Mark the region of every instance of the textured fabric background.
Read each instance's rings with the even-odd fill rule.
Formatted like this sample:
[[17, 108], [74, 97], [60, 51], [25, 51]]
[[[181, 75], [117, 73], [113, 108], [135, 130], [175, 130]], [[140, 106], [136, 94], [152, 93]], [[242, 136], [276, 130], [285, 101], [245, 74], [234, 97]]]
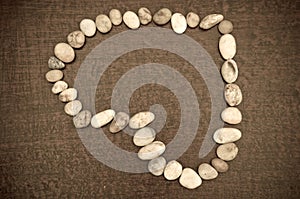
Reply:
[[[300, 158], [299, 137], [300, 123], [299, 111], [300, 105], [299, 30], [299, 2], [282, 0], [270, 1], [257, 0], [209, 1], [171, 1], [152, 0], [148, 1], [94, 0], [72, 1], [50, 0], [41, 1], [35, 0], [0, 0], [1, 49], [0, 58], [1, 67], [0, 84], [1, 129], [0, 138], [0, 198], [228, 198], [300, 198], [300, 175], [299, 168]], [[237, 142], [240, 152], [237, 158], [229, 164], [231, 170], [210, 182], [204, 182], [202, 186], [195, 190], [186, 190], [176, 182], [170, 182], [161, 177], [154, 177], [149, 174], [130, 174], [114, 170], [97, 161], [84, 147], [79, 138], [70, 118], [63, 111], [63, 104], [50, 92], [51, 86], [43, 77], [48, 70], [47, 63], [49, 56], [53, 55], [53, 48], [56, 43], [65, 41], [67, 33], [78, 29], [79, 22], [84, 18], [94, 18], [101, 13], [108, 14], [110, 9], [117, 8], [124, 12], [128, 10], [137, 11], [140, 6], [147, 6], [153, 13], [162, 7], [167, 7], [174, 11], [185, 13], [192, 11], [199, 13], [201, 17], [213, 13], [222, 13], [234, 23], [234, 34], [238, 43], [238, 52], [236, 58], [241, 73], [237, 82], [241, 86], [244, 96], [244, 102], [239, 106], [244, 116], [243, 123], [237, 126], [243, 133], [243, 138]], [[111, 92], [118, 78], [131, 68], [148, 61], [154, 61], [174, 67], [190, 81], [201, 101], [200, 106], [202, 116], [197, 136], [192, 145], [179, 160], [185, 165], [196, 169], [200, 162], [209, 160], [215, 156], [215, 149], [201, 161], [198, 157], [198, 152], [210, 119], [210, 103], [208, 91], [203, 80], [188, 63], [172, 54], [161, 51], [142, 50], [129, 53], [114, 62], [105, 73], [97, 89], [97, 102], [96, 107], [98, 111], [109, 108]], [[157, 102], [164, 105], [168, 113], [167, 126], [158, 134], [158, 139], [168, 143], [172, 138], [179, 124], [180, 112], [177, 100], [167, 89], [156, 85], [151, 85], [140, 88], [131, 98], [131, 108], [132, 114]], [[78, 69], [87, 54], [103, 40], [127, 29], [124, 24], [105, 35], [97, 34], [94, 38], [88, 39], [84, 48], [77, 51], [76, 61], [64, 70], [66, 81], [72, 86]], [[217, 50], [219, 32], [216, 27], [209, 31], [188, 30], [186, 34], [198, 41], [210, 54], [219, 68], [223, 62]], [[107, 135], [112, 142], [126, 150], [137, 151], [127, 134], [110, 135], [105, 127]]]

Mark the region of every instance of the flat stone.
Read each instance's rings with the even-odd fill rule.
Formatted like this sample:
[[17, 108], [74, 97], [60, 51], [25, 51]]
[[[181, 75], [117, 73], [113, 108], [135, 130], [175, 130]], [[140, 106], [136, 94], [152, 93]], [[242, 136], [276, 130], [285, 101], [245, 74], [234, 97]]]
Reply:
[[171, 25], [174, 32], [178, 34], [182, 34], [186, 31], [187, 27], [187, 24], [185, 16], [180, 13], [174, 13], [171, 18]]
[[181, 173], [182, 175], [182, 170], [183, 170], [182, 166], [178, 161], [174, 160], [173, 160], [169, 162], [168, 162], [164, 170], [164, 177], [168, 180], [175, 180], [180, 177]]
[[144, 7], [141, 7], [138, 11], [138, 16], [141, 24], [145, 25], [149, 24], [152, 20], [152, 16], [151, 12], [148, 8]]
[[108, 33], [112, 28], [112, 24], [108, 16], [103, 14], [101, 14], [97, 16], [95, 21], [96, 25], [97, 28], [99, 32], [104, 33]]
[[96, 30], [96, 25], [94, 21], [91, 19], [83, 19], [80, 23], [80, 29], [85, 35], [85, 36], [89, 37], [93, 37], [95, 35], [97, 28]]
[[59, 94], [59, 100], [63, 102], [67, 102], [75, 100], [77, 97], [77, 90], [74, 88], [70, 88], [66, 89]]
[[113, 120], [113, 119], [115, 115], [115, 111], [111, 109], [110, 109], [103, 111], [93, 116], [91, 120], [91, 126], [94, 128], [99, 128], [107, 124], [112, 120]]
[[225, 99], [229, 106], [235, 106], [239, 105], [242, 101], [242, 99], [243, 99], [241, 90], [238, 85], [234, 84], [228, 84], [225, 86], [224, 93]]
[[220, 14], [212, 14], [208, 15], [201, 20], [200, 24], [200, 28], [205, 29], [209, 29], [213, 27], [219, 23], [224, 19], [224, 16]]
[[233, 30], [233, 25], [231, 21], [227, 20], [224, 20], [218, 25], [218, 29], [221, 34], [228, 34], [232, 32]]
[[199, 15], [193, 12], [189, 12], [186, 17], [187, 25], [191, 28], [195, 28], [199, 25], [200, 21], [200, 19]]
[[55, 70], [51, 70], [46, 73], [45, 77], [47, 81], [53, 83], [58, 81], [62, 79], [63, 77], [63, 72], [60, 70], [59, 70], [53, 69]]
[[159, 176], [163, 174], [165, 166], [166, 166], [166, 161], [164, 157], [158, 157], [156, 158], [155, 158], [149, 161], [148, 166], [148, 168], [149, 172], [155, 176]]
[[160, 155], [164, 153], [165, 149], [166, 149], [165, 144], [160, 141], [155, 141], [145, 146], [140, 149], [138, 153], [138, 157], [142, 160], [150, 160], [160, 156]]
[[229, 161], [234, 160], [238, 153], [238, 147], [233, 143], [228, 143], [226, 144], [220, 145], [217, 149], [217, 156], [221, 159], [225, 161]]
[[73, 61], [75, 58], [75, 52], [74, 50], [69, 44], [65, 43], [58, 43], [54, 48], [54, 52], [55, 56], [63, 62], [65, 63], [69, 63]]
[[126, 11], [123, 16], [123, 20], [126, 26], [131, 29], [135, 29], [139, 28], [140, 24], [140, 22], [139, 18], [136, 13], [135, 13], [131, 11]]
[[137, 146], [144, 146], [149, 144], [153, 142], [155, 138], [156, 134], [155, 130], [149, 127], [145, 127], [138, 130], [133, 137], [133, 143]]
[[73, 116], [73, 121], [75, 128], [83, 128], [87, 127], [90, 123], [91, 119], [91, 112], [87, 110], [84, 110], [80, 112], [74, 117]]
[[242, 115], [239, 109], [235, 107], [228, 107], [224, 109], [221, 114], [221, 117], [223, 121], [229, 124], [239, 124], [242, 120]]
[[158, 25], [163, 25], [167, 24], [170, 20], [172, 15], [172, 12], [167, 8], [163, 8], [161, 9], [155, 13], [153, 17], [153, 21]]
[[215, 132], [213, 136], [214, 141], [219, 144], [222, 144], [234, 142], [240, 139], [242, 135], [241, 131], [239, 129], [226, 127], [224, 128], [220, 128], [217, 130]]
[[115, 116], [112, 122], [111, 123], [111, 124], [109, 129], [111, 133], [116, 133], [122, 130], [128, 125], [129, 121], [129, 115], [127, 113], [123, 112], [118, 112]]
[[137, 129], [142, 128], [149, 124], [155, 119], [155, 115], [151, 112], [147, 111], [143, 111], [145, 112], [140, 112], [136, 114], [130, 119], [129, 123], [129, 127], [133, 129]]
[[236, 81], [238, 77], [238, 69], [237, 65], [235, 61], [231, 59], [225, 61], [221, 68], [221, 73], [224, 80], [228, 83], [232, 83]]
[[81, 48], [85, 43], [85, 36], [83, 32], [78, 30], [72, 32], [67, 36], [67, 40], [70, 46], [74, 48]]
[[218, 158], [214, 158], [211, 162], [212, 166], [219, 172], [222, 173], [228, 171], [229, 167], [227, 163], [224, 161]]
[[221, 54], [222, 57], [226, 60], [231, 59], [235, 56], [236, 52], [236, 42], [234, 37], [230, 34], [225, 34], [221, 36], [219, 42], [219, 50]]
[[193, 169], [189, 168], [184, 168], [180, 177], [179, 182], [182, 186], [188, 189], [194, 189], [198, 187], [202, 184], [202, 179], [200, 177]]
[[206, 163], [202, 163], [204, 164], [200, 164], [198, 168], [198, 172], [201, 178], [205, 180], [210, 180], [214, 179], [218, 176], [218, 172], [210, 165]]
[[64, 81], [58, 81], [53, 85], [52, 89], [51, 89], [54, 94], [57, 94], [67, 89], [68, 88], [68, 84]]
[[79, 100], [75, 100], [70, 102], [69, 102], [65, 105], [64, 109], [65, 113], [71, 116], [75, 116], [76, 115], [81, 111], [82, 107], [82, 105], [80, 101]]
[[122, 15], [120, 11], [121, 10], [116, 9], [112, 9], [111, 11], [110, 9], [109, 16], [109, 17], [113, 25], [117, 26], [121, 24], [122, 22]]
[[48, 67], [51, 69], [61, 69], [65, 68], [65, 64], [60, 60], [53, 56], [51, 56], [48, 61]]

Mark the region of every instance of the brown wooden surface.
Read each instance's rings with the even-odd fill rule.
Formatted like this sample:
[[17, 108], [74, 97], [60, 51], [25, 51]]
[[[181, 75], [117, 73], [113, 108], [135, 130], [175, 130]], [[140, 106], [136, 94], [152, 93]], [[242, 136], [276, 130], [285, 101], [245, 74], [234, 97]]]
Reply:
[[[300, 176], [299, 167], [300, 159], [299, 138], [300, 122], [299, 111], [300, 105], [299, 30], [299, 2], [294, 0], [288, 1], [235, 0], [231, 1], [140, 1], [136, 0], [126, 1], [97, 0], [71, 1], [50, 0], [46, 1], [16, 1], [1, 0], [0, 5], [1, 49], [0, 60], [1, 64], [0, 87], [1, 126], [0, 141], [0, 198], [172, 198], [300, 198]], [[53, 47], [58, 42], [64, 41], [68, 33], [78, 28], [80, 20], [86, 17], [94, 19], [100, 13], [108, 14], [109, 9], [118, 8], [123, 12], [127, 10], [136, 10], [142, 6], [146, 6], [153, 12], [162, 7], [167, 7], [174, 11], [185, 13], [192, 11], [199, 13], [201, 17], [213, 13], [222, 13], [234, 23], [234, 34], [238, 42], [238, 53], [235, 60], [239, 63], [240, 75], [237, 83], [242, 87], [244, 100], [240, 107], [244, 116], [243, 123], [237, 126], [243, 131], [243, 138], [237, 143], [240, 149], [237, 159], [230, 163], [230, 171], [209, 182], [205, 182], [196, 190], [190, 191], [183, 188], [176, 182], [168, 182], [162, 177], [154, 177], [149, 174], [130, 174], [114, 170], [97, 161], [83, 146], [72, 124], [72, 120], [63, 111], [63, 104], [50, 92], [51, 85], [45, 81], [44, 74], [48, 71], [47, 60], [53, 53]], [[200, 98], [209, 100], [209, 95], [201, 76], [194, 73], [191, 66], [169, 53], [140, 51], [130, 53], [116, 61], [106, 72], [97, 92], [97, 111], [109, 107], [110, 97], [114, 84], [122, 73], [150, 58], [177, 68], [181, 65], [187, 69], [180, 71], [192, 84]], [[132, 98], [131, 109], [135, 112], [154, 103], [164, 104], [169, 114], [167, 125], [159, 135], [159, 140], [170, 141], [178, 127], [179, 115], [177, 100], [170, 101], [169, 97], [174, 97], [167, 89], [157, 86], [142, 87]], [[185, 165], [196, 169], [198, 164], [215, 156], [214, 151], [201, 161], [198, 156], [199, 147], [207, 128], [210, 116], [209, 103], [204, 100], [200, 105], [202, 117], [197, 137], [186, 153], [179, 160]], [[76, 61], [65, 69], [66, 80], [72, 86], [77, 70], [87, 54], [104, 39], [127, 29], [124, 24], [115, 28], [108, 34], [103, 36], [99, 33], [93, 38], [88, 40], [85, 47], [77, 52]], [[203, 45], [211, 55], [218, 66], [223, 63], [217, 50], [217, 39], [219, 34], [215, 28], [207, 32], [197, 30], [188, 30], [187, 34]], [[122, 134], [114, 135], [106, 134], [116, 145], [128, 150], [136, 151], [129, 136]]]

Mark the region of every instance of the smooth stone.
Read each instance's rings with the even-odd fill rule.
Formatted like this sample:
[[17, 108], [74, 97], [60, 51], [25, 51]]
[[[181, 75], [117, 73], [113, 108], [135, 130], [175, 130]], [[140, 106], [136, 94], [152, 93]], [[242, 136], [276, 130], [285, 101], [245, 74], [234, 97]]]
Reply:
[[218, 25], [218, 29], [221, 34], [228, 34], [232, 32], [233, 30], [233, 25], [231, 21], [227, 20], [224, 20]]
[[116, 133], [122, 130], [128, 125], [129, 121], [129, 115], [127, 113], [123, 112], [118, 112], [115, 116], [109, 128], [110, 132], [112, 133]]
[[138, 16], [141, 24], [145, 25], [149, 24], [152, 20], [152, 15], [151, 11], [147, 8], [145, 7], [141, 7], [138, 11]]
[[73, 116], [73, 121], [75, 128], [82, 128], [86, 127], [90, 124], [91, 118], [91, 112], [87, 110], [84, 110], [80, 112], [74, 117]]
[[63, 102], [67, 102], [75, 100], [77, 97], [77, 90], [74, 88], [69, 88], [63, 91], [59, 94], [59, 100]]
[[204, 164], [200, 164], [198, 168], [198, 172], [201, 178], [205, 180], [210, 180], [215, 179], [218, 175], [218, 173], [215, 168], [214, 168], [210, 165], [206, 163], [202, 163]]
[[112, 28], [112, 24], [108, 16], [103, 14], [101, 14], [97, 16], [95, 21], [96, 25], [97, 28], [99, 32], [104, 33], [108, 33]]
[[110, 109], [103, 111], [93, 116], [91, 120], [91, 124], [93, 128], [99, 128], [107, 124], [112, 120], [113, 120], [113, 119], [115, 115], [115, 111], [111, 109]]
[[237, 65], [235, 61], [231, 59], [227, 60], [223, 63], [223, 64], [221, 68], [221, 73], [224, 80], [228, 83], [232, 83], [236, 81], [238, 77], [238, 69]]
[[234, 142], [240, 139], [242, 135], [241, 131], [238, 129], [234, 128], [230, 128], [226, 127], [227, 128], [220, 128], [214, 132], [213, 138], [216, 143], [221, 144], [229, 143]]
[[193, 169], [189, 168], [184, 168], [186, 169], [183, 169], [182, 173], [179, 179], [179, 183], [184, 187], [188, 189], [194, 189], [198, 187], [202, 184], [202, 179], [200, 177]]
[[166, 166], [166, 161], [164, 157], [158, 157], [156, 158], [155, 158], [149, 161], [148, 166], [148, 168], [149, 172], [155, 176], [159, 176], [163, 174], [165, 166]]
[[225, 60], [231, 59], [235, 56], [236, 52], [236, 42], [234, 37], [230, 34], [225, 34], [221, 36], [219, 42], [219, 50], [222, 56]]
[[242, 94], [241, 90], [238, 85], [234, 84], [228, 84], [225, 86], [224, 93], [225, 99], [228, 104], [228, 105], [232, 106], [236, 106], [240, 104], [242, 101]]
[[178, 34], [182, 34], [186, 31], [187, 27], [187, 24], [185, 16], [180, 13], [174, 13], [171, 18], [171, 25], [174, 32]]
[[200, 21], [200, 19], [199, 15], [193, 12], [189, 12], [186, 17], [187, 25], [191, 28], [195, 28], [199, 25]]
[[75, 100], [70, 102], [69, 102], [65, 105], [64, 109], [65, 113], [71, 116], [75, 116], [76, 115], [81, 111], [82, 107], [82, 105], [80, 101], [79, 100]]
[[220, 145], [217, 149], [217, 156], [221, 159], [225, 161], [229, 161], [234, 160], [238, 153], [238, 147], [233, 143], [225, 143], [227, 144]]
[[156, 134], [155, 130], [149, 127], [145, 127], [138, 130], [133, 137], [133, 143], [137, 146], [144, 146], [149, 144], [153, 142], [155, 138]]
[[129, 123], [129, 127], [133, 129], [138, 129], [144, 127], [149, 124], [155, 119], [155, 115], [151, 112], [147, 111], [143, 112], [140, 112], [136, 114], [130, 119]]
[[57, 94], [67, 89], [68, 88], [68, 84], [64, 81], [58, 81], [53, 85], [52, 89], [51, 89], [54, 94]]
[[167, 24], [170, 20], [172, 15], [172, 12], [167, 8], [163, 8], [161, 9], [155, 13], [153, 17], [153, 21], [158, 25], [163, 25]]
[[208, 15], [202, 19], [199, 26], [201, 27], [199, 28], [205, 29], [209, 29], [213, 27], [219, 23], [224, 19], [224, 16], [220, 14], [211, 14], [209, 15]]
[[85, 36], [83, 32], [78, 30], [72, 32], [67, 36], [67, 40], [70, 46], [74, 48], [81, 48], [85, 43]]
[[239, 109], [235, 107], [228, 107], [224, 109], [221, 114], [221, 117], [223, 121], [229, 124], [239, 124], [242, 120], [242, 115]]
[[140, 22], [139, 18], [136, 13], [135, 13], [131, 11], [126, 11], [123, 16], [123, 20], [126, 26], [131, 29], [135, 29], [139, 28], [140, 24]]
[[121, 24], [122, 22], [122, 15], [120, 11], [121, 10], [116, 9], [112, 9], [111, 11], [110, 9], [109, 16], [109, 17], [113, 25], [117, 26]]
[[89, 37], [93, 37], [95, 35], [97, 28], [96, 30], [96, 25], [94, 21], [91, 19], [83, 19], [80, 23], [80, 29], [85, 35], [85, 36]]
[[222, 173], [228, 171], [229, 167], [229, 166], [225, 161], [218, 158], [214, 158], [215, 159], [212, 159], [211, 163], [212, 165], [218, 172]]
[[74, 49], [68, 44], [66, 43], [60, 43], [56, 44], [56, 45], [54, 49], [54, 52], [55, 56], [63, 62], [65, 63], [69, 63], [73, 61], [75, 58], [75, 53]]
[[63, 72], [60, 70], [59, 70], [53, 69], [55, 70], [51, 70], [46, 73], [45, 77], [47, 81], [53, 83], [58, 81], [62, 79], [63, 77]]
[[155, 141], [145, 146], [140, 149], [138, 153], [138, 157], [142, 160], [150, 160], [160, 156], [160, 155], [164, 153], [165, 149], [166, 149], [165, 144], [160, 141]]
[[177, 161], [175, 160], [171, 160], [173, 161], [168, 162], [164, 170], [164, 177], [168, 180], [175, 180], [181, 176], [183, 168], [181, 164]]
[[60, 60], [53, 56], [51, 56], [48, 61], [48, 67], [51, 69], [61, 69], [65, 68], [65, 64]]

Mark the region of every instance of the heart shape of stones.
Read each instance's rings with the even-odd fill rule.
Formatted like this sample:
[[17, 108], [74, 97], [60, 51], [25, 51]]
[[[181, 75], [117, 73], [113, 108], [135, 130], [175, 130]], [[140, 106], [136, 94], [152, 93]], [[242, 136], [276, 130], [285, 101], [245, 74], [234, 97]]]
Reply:
[[147, 25], [153, 20], [156, 25], [164, 25], [171, 21], [171, 26], [175, 33], [182, 34], [186, 31], [187, 27], [194, 28], [198, 26], [204, 30], [210, 29], [218, 24], [218, 30], [222, 34], [219, 40], [219, 50], [221, 55], [225, 61], [221, 68], [221, 74], [226, 84], [224, 91], [225, 100], [229, 106], [222, 111], [221, 116], [222, 120], [228, 124], [239, 124], [242, 120], [242, 115], [240, 111], [236, 106], [240, 104], [242, 100], [242, 94], [238, 85], [234, 84], [238, 76], [238, 68], [236, 63], [233, 59], [236, 53], [236, 43], [235, 39], [231, 33], [233, 29], [233, 24], [229, 21], [224, 19], [223, 15], [219, 14], [211, 14], [205, 17], [200, 22], [200, 16], [193, 12], [189, 12], [186, 16], [180, 13], [173, 13], [167, 8], [163, 8], [156, 12], [153, 16], [148, 8], [143, 7], [138, 10], [137, 14], [132, 11], [127, 11], [122, 15], [120, 11], [116, 9], [112, 9], [109, 13], [109, 15], [101, 14], [96, 17], [95, 22], [91, 19], [83, 19], [80, 23], [79, 30], [70, 33], [67, 37], [67, 43], [58, 43], [54, 48], [54, 56], [51, 56], [48, 61], [48, 66], [51, 70], [47, 72], [45, 76], [48, 82], [53, 83], [52, 92], [58, 95], [59, 100], [66, 103], [64, 109], [65, 113], [73, 117], [73, 123], [76, 128], [86, 128], [90, 123], [93, 128], [100, 128], [111, 122], [109, 129], [111, 133], [117, 133], [124, 129], [128, 124], [131, 129], [138, 129], [133, 137], [133, 143], [137, 146], [141, 147], [138, 153], [138, 157], [142, 160], [149, 160], [148, 167], [149, 172], [156, 176], [164, 175], [165, 179], [170, 180], [174, 180], [179, 179], [179, 183], [184, 187], [188, 189], [194, 189], [198, 187], [202, 184], [202, 180], [211, 180], [216, 178], [219, 174], [227, 171], [229, 167], [227, 161], [231, 161], [237, 156], [238, 150], [235, 142], [241, 138], [242, 134], [240, 130], [236, 128], [221, 128], [215, 131], [213, 138], [216, 143], [220, 144], [217, 148], [216, 153], [218, 157], [211, 160], [211, 164], [205, 163], [200, 164], [198, 168], [198, 173], [194, 170], [190, 168], [183, 168], [182, 164], [175, 160], [167, 162], [162, 155], [166, 148], [165, 144], [160, 141], [155, 141], [156, 130], [146, 126], [155, 120], [155, 115], [148, 111], [136, 113], [131, 119], [128, 114], [123, 112], [115, 113], [114, 109], [105, 110], [92, 116], [91, 112], [87, 110], [82, 110], [82, 103], [77, 99], [77, 90], [74, 88], [68, 88], [68, 84], [62, 80], [64, 75], [62, 71], [65, 67], [65, 63], [71, 63], [75, 58], [75, 50], [84, 46], [86, 37], [93, 37], [97, 30], [101, 33], [107, 33], [111, 30], [113, 25], [118, 26], [123, 22], [129, 29], [136, 29], [143, 25]]

